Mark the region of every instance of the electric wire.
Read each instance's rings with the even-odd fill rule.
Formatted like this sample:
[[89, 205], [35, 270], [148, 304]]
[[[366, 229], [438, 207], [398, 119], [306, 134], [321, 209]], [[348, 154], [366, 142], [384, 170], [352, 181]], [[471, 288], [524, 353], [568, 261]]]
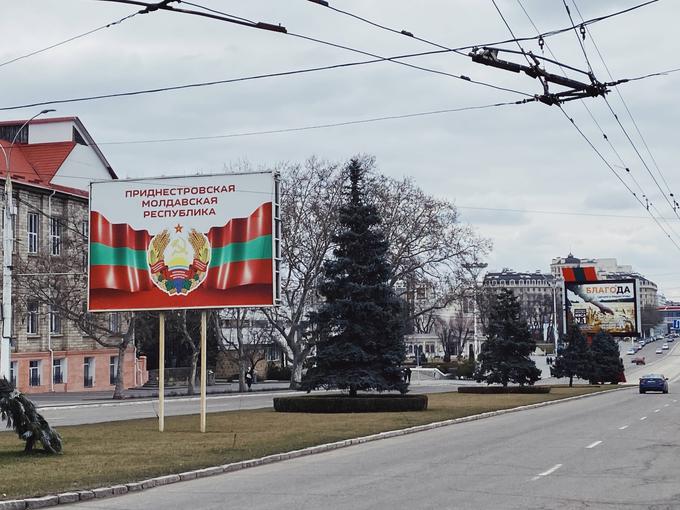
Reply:
[[2, 67], [13, 63], [47, 51], [68, 43], [81, 38], [92, 34], [107, 28], [109, 28], [119, 24], [141, 13], [140, 10], [129, 15], [107, 24], [69, 38], [67, 39], [51, 45], [31, 52], [11, 59], [7, 61], [0, 63], [0, 67]]
[[[41, 101], [10, 106], [0, 107], [0, 111], [6, 111], [41, 106], [79, 102], [166, 92], [170, 91], [232, 83], [244, 81], [294, 75], [327, 70], [371, 64], [391, 60], [420, 57], [420, 56], [433, 55], [458, 50], [467, 50], [479, 47], [499, 45], [514, 42], [513, 39], [489, 43], [463, 46], [449, 50], [436, 50], [361, 61], [348, 62], [344, 63], [275, 73], [269, 73], [231, 79], [199, 82], [183, 85], [169, 86], [132, 91], [85, 96], [73, 98]], [[648, 1], [626, 9], [585, 21], [581, 24], [585, 26], [621, 15], [657, 2], [660, 0], [648, 0]], [[561, 29], [555, 30], [531, 37], [518, 38], [519, 41], [527, 41], [554, 36], [572, 30], [573, 26]], [[666, 75], [680, 70], [679, 68], [645, 75], [625, 80], [625, 82], [645, 79], [650, 77]], [[135, 5], [142, 5], [149, 6], [146, 3], [136, 2]], [[100, 0], [104, 1], [119, 1], [117, 0]]]
[[295, 132], [372, 123], [386, 121], [444, 114], [514, 105], [523, 104], [531, 100], [520, 100], [518, 101], [505, 102], [474, 106], [443, 109], [412, 113], [368, 118], [331, 123], [276, 129], [232, 133], [220, 135], [216, 135], [138, 140], [101, 142], [97, 145], [128, 145], [158, 143], [195, 141], [233, 138]]
[[610, 170], [616, 177], [633, 196], [640, 205], [646, 210], [657, 225], [679, 251], [680, 251], [680, 246], [670, 234], [666, 230], [656, 217], [645, 205], [637, 195], [633, 191], [630, 187], [620, 176], [613, 167], [606, 159], [585, 134], [572, 118], [568, 115], [560, 104], [558, 104], [559, 109], [571, 124], [591, 148]]
[[[615, 88], [617, 94], [622, 103], [644, 146], [666, 187], [670, 196], [673, 197], [674, 195], [659, 166], [632, 114], [622, 94], [618, 88]], [[613, 80], [612, 74], [597, 44], [589, 30], [587, 28], [586, 30], [589, 36], [590, 40], [594, 47], [603, 66], [611, 80]], [[576, 2], [576, 0], [571, 0], [576, 10], [579, 17], [583, 20], [584, 19]], [[671, 72], [676, 72], [680, 69], [676, 69]]]
[[[572, 15], [570, 10], [565, 0], [563, 0], [563, 4], [565, 8], [571, 23], [574, 27], [574, 31], [587, 64], [589, 70], [591, 75], [591, 80], [595, 80], [594, 79], [593, 69], [586, 51], [583, 42], [579, 36], [579, 33], [576, 29]], [[584, 25], [581, 25], [581, 30], [583, 33], [583, 38], [585, 35], [585, 31], [586, 29]]]

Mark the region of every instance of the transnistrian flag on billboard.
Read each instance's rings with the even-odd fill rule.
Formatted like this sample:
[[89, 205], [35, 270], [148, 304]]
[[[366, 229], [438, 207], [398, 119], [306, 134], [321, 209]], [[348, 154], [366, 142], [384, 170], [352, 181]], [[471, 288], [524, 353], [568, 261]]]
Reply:
[[275, 225], [276, 185], [271, 171], [256, 173], [97, 182], [91, 185], [90, 199], [89, 278], [88, 309], [92, 311], [140, 310], [191, 308], [212, 308], [232, 306], [272, 306], [276, 303], [275, 272]]

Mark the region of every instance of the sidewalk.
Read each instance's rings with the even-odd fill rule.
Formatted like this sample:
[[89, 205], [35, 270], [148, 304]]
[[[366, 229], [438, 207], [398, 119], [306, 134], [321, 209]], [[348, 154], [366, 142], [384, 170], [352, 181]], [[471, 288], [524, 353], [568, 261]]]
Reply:
[[[113, 390], [104, 392], [42, 393], [29, 395], [30, 399], [39, 407], [52, 406], [62, 406], [96, 404], [112, 402]], [[158, 398], [158, 390], [153, 388], [134, 388], [125, 390], [125, 400], [148, 400]], [[284, 390], [288, 390], [290, 383], [286, 381], [263, 381], [252, 385], [252, 391], [248, 393]], [[238, 393], [238, 382], [233, 383], [219, 383], [206, 388], [207, 396], [220, 394]], [[187, 386], [173, 386], [164, 390], [165, 398], [180, 397], [187, 397]], [[196, 385], [194, 397], [200, 396], [200, 387]]]

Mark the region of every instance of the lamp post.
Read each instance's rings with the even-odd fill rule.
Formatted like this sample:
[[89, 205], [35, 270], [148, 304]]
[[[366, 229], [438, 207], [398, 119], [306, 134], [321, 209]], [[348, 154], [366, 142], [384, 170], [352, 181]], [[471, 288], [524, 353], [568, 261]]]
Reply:
[[23, 129], [34, 119], [40, 115], [55, 111], [54, 109], [45, 109], [36, 114], [22, 124], [14, 136], [7, 150], [0, 144], [4, 154], [6, 171], [5, 182], [3, 244], [3, 270], [2, 293], [2, 337], [0, 341], [0, 378], [9, 378], [10, 374], [11, 340], [13, 312], [12, 307], [12, 279], [14, 234], [13, 230], [14, 208], [12, 192], [11, 173], [10, 165], [12, 148]]
[[469, 263], [463, 264], [463, 267], [468, 270], [473, 277], [474, 281], [473, 293], [473, 346], [475, 358], [479, 355], [480, 349], [480, 343], [478, 338], [477, 325], [477, 302], [478, 298], [477, 293], [477, 279], [482, 269], [486, 268], [489, 264], [476, 262], [474, 263]]

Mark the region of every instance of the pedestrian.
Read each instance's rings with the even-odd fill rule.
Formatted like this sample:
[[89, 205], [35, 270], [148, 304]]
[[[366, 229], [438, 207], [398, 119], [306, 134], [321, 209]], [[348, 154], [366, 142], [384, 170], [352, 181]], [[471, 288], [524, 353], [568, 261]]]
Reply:
[[251, 368], [246, 372], [245, 379], [246, 383], [248, 387], [248, 391], [251, 391], [251, 387], [253, 382], [253, 369]]
[[410, 367], [406, 367], [405, 371], [404, 369], [405, 377], [405, 381], [409, 383], [410, 383], [411, 377], [411, 371]]

